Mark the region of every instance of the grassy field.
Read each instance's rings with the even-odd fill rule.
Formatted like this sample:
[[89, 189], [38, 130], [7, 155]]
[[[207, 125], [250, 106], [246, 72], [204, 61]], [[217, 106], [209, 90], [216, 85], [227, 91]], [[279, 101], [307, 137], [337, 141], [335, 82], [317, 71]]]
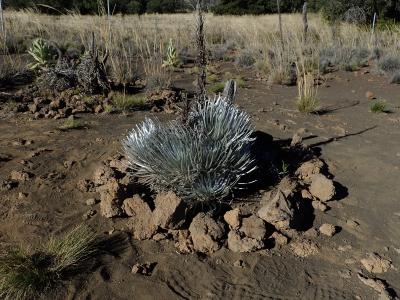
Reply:
[[[254, 16], [214, 16], [210, 14], [206, 16], [205, 31], [210, 60], [221, 60], [231, 58], [240, 66], [249, 67], [254, 65], [264, 76], [276, 83], [291, 83], [291, 71], [294, 63], [300, 73], [312, 73], [326, 72], [331, 65], [347, 70], [355, 70], [364, 65], [371, 59], [379, 57], [378, 70], [393, 72], [387, 64], [393, 64], [393, 58], [397, 63], [398, 39], [400, 26], [393, 26], [384, 30], [378, 30], [374, 36], [369, 27], [345, 23], [333, 26], [324, 21], [317, 13], [309, 17], [309, 29], [306, 42], [304, 36], [301, 14], [283, 15], [283, 41], [279, 35], [278, 15]], [[110, 76], [114, 81], [124, 83], [131, 81], [136, 76], [152, 76], [162, 64], [166, 49], [170, 39], [182, 59], [195, 54], [194, 44], [195, 16], [191, 14], [124, 16], [119, 15], [113, 16], [109, 22], [105, 16], [83, 16], [74, 14], [58, 16], [52, 16], [37, 14], [32, 11], [9, 11], [5, 14], [7, 34], [7, 40], [1, 43], [3, 52], [14, 53], [24, 53], [30, 46], [33, 39], [40, 37], [53, 41], [64, 51], [74, 49], [80, 52], [89, 47], [93, 32], [95, 36], [97, 46], [104, 51], [107, 49], [109, 53], [108, 67], [110, 71]], [[12, 64], [11, 68], [23, 68], [25, 63], [14, 58], [4, 60]]]

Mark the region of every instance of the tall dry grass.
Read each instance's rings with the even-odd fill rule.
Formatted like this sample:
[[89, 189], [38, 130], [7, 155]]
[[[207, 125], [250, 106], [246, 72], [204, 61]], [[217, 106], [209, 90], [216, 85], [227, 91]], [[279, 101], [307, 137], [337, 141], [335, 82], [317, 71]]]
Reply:
[[[344, 69], [353, 69], [362, 65], [376, 50], [376, 46], [385, 55], [397, 53], [400, 47], [399, 38], [400, 26], [395, 26], [383, 31], [379, 31], [376, 39], [371, 39], [370, 28], [346, 23], [339, 24], [335, 30], [316, 13], [309, 16], [309, 34], [305, 45], [301, 14], [283, 14], [283, 44], [280, 39], [277, 15], [251, 16], [216, 16], [209, 14], [205, 17], [206, 39], [209, 49], [235, 48], [239, 52], [251, 53], [254, 57], [258, 70], [272, 81], [283, 84], [295, 82], [293, 75], [299, 66], [305, 73], [317, 68], [323, 68], [332, 63]], [[63, 49], [72, 48], [80, 49], [89, 46], [93, 32], [96, 38], [96, 43], [102, 51], [108, 51], [110, 56], [108, 66], [113, 80], [122, 84], [129, 82], [134, 76], [151, 72], [152, 64], [160, 59], [152, 57], [155, 52], [157, 56], [162, 56], [166, 45], [171, 38], [178, 52], [194, 53], [195, 18], [192, 14], [112, 16], [110, 23], [105, 15], [93, 16], [84, 16], [74, 13], [58, 16], [38, 14], [31, 10], [23, 11], [6, 11], [5, 16], [8, 40], [0, 45], [7, 45], [10, 52], [24, 52], [34, 38], [41, 37], [54, 41]]]

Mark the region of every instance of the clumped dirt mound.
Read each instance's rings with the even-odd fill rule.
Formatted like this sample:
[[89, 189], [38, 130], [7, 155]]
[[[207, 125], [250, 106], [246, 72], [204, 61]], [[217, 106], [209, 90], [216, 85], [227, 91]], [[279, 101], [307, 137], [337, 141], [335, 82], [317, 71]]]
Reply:
[[[264, 192], [259, 203], [246, 203], [246, 201], [239, 201], [229, 204], [223, 202], [215, 204], [186, 202], [172, 192], [152, 193], [141, 186], [133, 175], [125, 156], [117, 155], [103, 163], [95, 172], [93, 178], [81, 181], [79, 185], [82, 191], [97, 191], [100, 195], [100, 203], [101, 215], [107, 218], [120, 217], [126, 219], [126, 226], [135, 239], [142, 240], [148, 239], [161, 240], [167, 239], [173, 241], [178, 251], [182, 253], [198, 252], [203, 253], [212, 253], [224, 247], [234, 252], [251, 252], [285, 245], [290, 243], [294, 253], [302, 257], [315, 253], [319, 250], [311, 241], [303, 238], [303, 233], [312, 227], [313, 210], [322, 206], [327, 208], [330, 201], [335, 201], [335, 185], [326, 172], [326, 167], [323, 161], [315, 157], [299, 164], [298, 168], [277, 181], [277, 185]], [[333, 236], [337, 229], [333, 224], [324, 224], [319, 230], [322, 234]], [[285, 149], [286, 153], [293, 152], [304, 152], [310, 154], [299, 142], [295, 143], [291, 143], [296, 145]]]
[[[118, 105], [112, 94], [108, 96], [102, 95], [85, 95], [80, 88], [69, 88], [60, 92], [56, 92], [48, 89], [43, 89], [37, 85], [31, 85], [12, 94], [7, 94], [7, 98], [2, 105], [0, 100], [0, 108], [7, 109], [7, 103], [13, 102], [12, 112], [17, 113], [29, 113], [33, 115], [34, 119], [48, 118], [49, 119], [59, 119], [64, 118], [81, 113], [108, 113], [122, 111], [118, 109]], [[164, 112], [172, 114], [180, 113], [180, 109], [177, 103], [180, 101], [180, 94], [172, 90], [165, 90], [163, 91], [150, 93], [146, 98], [146, 104], [139, 108], [145, 110], [149, 109], [153, 112]]]

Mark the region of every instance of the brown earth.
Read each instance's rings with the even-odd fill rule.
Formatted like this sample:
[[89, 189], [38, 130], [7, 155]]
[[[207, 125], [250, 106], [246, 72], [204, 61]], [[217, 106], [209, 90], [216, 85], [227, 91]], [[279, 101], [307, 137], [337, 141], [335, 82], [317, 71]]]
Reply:
[[[400, 290], [400, 207], [399, 203], [400, 147], [400, 86], [387, 84], [387, 79], [369, 74], [336, 72], [327, 76], [328, 80], [319, 88], [319, 96], [324, 112], [318, 115], [307, 115], [297, 112], [295, 104], [296, 87], [269, 86], [264, 82], [256, 80], [254, 74], [248, 74], [247, 88], [239, 89], [238, 104], [251, 115], [256, 129], [271, 134], [276, 139], [290, 139], [301, 127], [306, 129], [304, 143], [319, 151], [335, 181], [340, 183], [338, 201], [326, 203], [331, 208], [324, 212], [316, 210], [312, 228], [318, 229], [323, 224], [328, 223], [341, 228], [332, 238], [314, 231], [303, 234], [312, 236], [312, 241], [249, 253], [233, 253], [225, 247], [210, 255], [178, 254], [171, 241], [137, 241], [132, 238], [123, 252], [104, 256], [103, 265], [86, 277], [76, 280], [60, 295], [60, 299], [323, 299], [377, 299], [379, 294], [360, 280], [359, 272], [370, 278], [377, 277], [399, 294]], [[33, 248], [45, 242], [53, 235], [59, 236], [83, 221], [94, 228], [100, 235], [111, 236], [125, 229], [120, 219], [106, 219], [99, 214], [99, 203], [88, 207], [99, 194], [81, 192], [77, 187], [79, 180], [91, 178], [101, 162], [121, 150], [120, 141], [128, 130], [148, 116], [155, 116], [165, 119], [173, 116], [148, 112], [134, 112], [127, 115], [80, 115], [84, 127], [78, 130], [61, 131], [57, 129], [64, 121], [46, 119], [32, 120], [32, 115], [0, 112], [0, 153], [9, 155], [8, 159], [0, 160], [0, 182], [9, 179], [13, 171], [24, 171], [16, 188], [0, 190], [0, 246], [19, 245], [26, 248]], [[382, 274], [369, 274], [360, 261], [375, 252], [392, 262], [393, 267]], [[371, 101], [365, 97], [367, 91], [372, 91], [377, 98], [387, 100], [391, 113], [374, 114], [369, 112]], [[176, 81], [177, 87], [190, 88], [194, 78], [186, 79], [183, 73]], [[151, 263], [153, 270], [149, 274], [146, 263]], [[257, 195], [250, 200], [260, 200]], [[135, 274], [130, 271], [134, 265]]]

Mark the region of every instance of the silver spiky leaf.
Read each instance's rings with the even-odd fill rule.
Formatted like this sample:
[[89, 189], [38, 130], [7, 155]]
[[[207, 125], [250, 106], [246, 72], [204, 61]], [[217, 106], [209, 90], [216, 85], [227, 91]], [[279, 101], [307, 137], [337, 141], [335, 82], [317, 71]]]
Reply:
[[205, 201], [222, 199], [231, 193], [243, 177], [255, 169], [254, 162], [251, 156], [250, 147], [253, 140], [251, 136], [253, 131], [249, 116], [234, 106], [231, 102], [220, 96], [213, 99], [209, 99], [193, 108], [189, 116], [189, 127], [175, 121], [171, 121], [165, 124], [157, 120], [147, 119], [130, 132], [123, 142], [123, 148], [135, 174], [141, 181], [157, 191], [172, 190], [184, 199]]

